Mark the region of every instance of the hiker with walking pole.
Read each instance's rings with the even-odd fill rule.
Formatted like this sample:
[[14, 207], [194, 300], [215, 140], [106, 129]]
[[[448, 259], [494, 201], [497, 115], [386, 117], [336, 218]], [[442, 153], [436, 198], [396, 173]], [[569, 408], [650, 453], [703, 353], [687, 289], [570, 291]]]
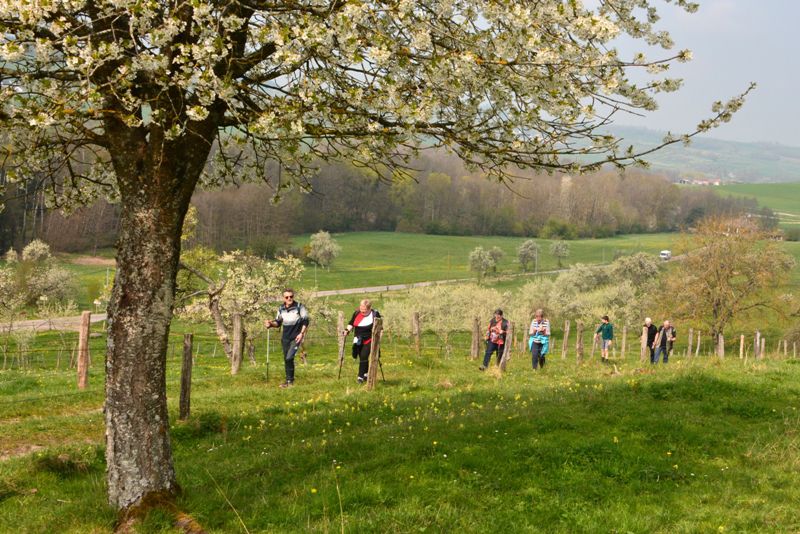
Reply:
[[601, 342], [601, 362], [605, 363], [609, 362], [608, 351], [613, 342], [613, 326], [610, 322], [610, 318], [606, 315], [602, 317], [602, 321], [595, 333], [594, 337], [595, 341], [600, 340]]
[[545, 366], [545, 357], [549, 350], [550, 325], [549, 320], [545, 318], [542, 309], [536, 309], [529, 331], [529, 346], [532, 356], [532, 368], [536, 370]]
[[359, 384], [366, 382], [369, 369], [369, 360], [372, 343], [372, 331], [375, 320], [381, 317], [380, 313], [372, 308], [371, 300], [365, 299], [360, 302], [359, 308], [354, 312], [343, 333], [345, 338], [351, 331], [354, 332], [352, 351], [352, 357], [359, 360], [359, 365], [357, 379]]
[[278, 387], [287, 388], [294, 386], [295, 357], [305, 337], [309, 324], [309, 315], [305, 306], [294, 300], [294, 289], [288, 288], [283, 291], [283, 303], [279, 308], [275, 320], [265, 320], [266, 328], [283, 327], [281, 342], [284, 356], [286, 381]]

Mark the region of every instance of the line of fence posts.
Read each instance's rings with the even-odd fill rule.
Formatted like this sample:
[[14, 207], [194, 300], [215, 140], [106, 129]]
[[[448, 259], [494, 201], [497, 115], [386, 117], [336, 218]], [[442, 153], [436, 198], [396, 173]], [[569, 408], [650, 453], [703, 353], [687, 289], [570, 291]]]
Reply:
[[[77, 354], [75, 361], [79, 389], [84, 390], [88, 385], [88, 371], [90, 367], [90, 352], [89, 348], [91, 311], [83, 311], [81, 317], [78, 340], [75, 347]], [[188, 418], [192, 361], [193, 334], [184, 334], [181, 379], [180, 419]], [[505, 344], [499, 365], [502, 372], [506, 370], [515, 349], [524, 354], [527, 349], [527, 341], [522, 330], [517, 331], [514, 322], [510, 321], [506, 338], [510, 341]], [[241, 365], [245, 338], [241, 316], [236, 313], [233, 317], [233, 333], [231, 374], [237, 374]], [[702, 342], [701, 331], [688, 330], [686, 353], [687, 357], [699, 356]], [[481, 338], [480, 320], [477, 316], [473, 318], [470, 358], [475, 359], [480, 356]], [[344, 359], [345, 338], [343, 312], [338, 313], [337, 330], [339, 377]], [[575, 335], [576, 362], [581, 364], [584, 360], [584, 325], [577, 320]], [[766, 358], [766, 338], [756, 329], [753, 344], [753, 356], [757, 361]], [[412, 318], [412, 331], [415, 350], [421, 352], [421, 330], [419, 312], [414, 312]], [[723, 334], [717, 334], [716, 339], [712, 336], [713, 354], [721, 359], [725, 359], [725, 340]], [[380, 366], [380, 340], [377, 340], [371, 356], [371, 376], [376, 374]], [[567, 358], [571, 322], [567, 319], [564, 324], [563, 341], [561, 349], [562, 360]], [[784, 338], [778, 340], [774, 353], [789, 358], [789, 341]], [[643, 327], [641, 336], [640, 361], [645, 362], [648, 351], [647, 340], [647, 327]], [[739, 338], [739, 358], [746, 361], [748, 354], [746, 337], [743, 333]], [[624, 359], [627, 351], [627, 326], [623, 326], [620, 358]], [[797, 359], [797, 342], [792, 341], [792, 357]], [[254, 354], [256, 345], [250, 340], [247, 353]], [[374, 326], [383, 333], [383, 326], [381, 321]], [[593, 355], [597, 340], [593, 336]], [[369, 389], [374, 389], [374, 375], [373, 382]], [[199, 355], [199, 346], [195, 355]]]

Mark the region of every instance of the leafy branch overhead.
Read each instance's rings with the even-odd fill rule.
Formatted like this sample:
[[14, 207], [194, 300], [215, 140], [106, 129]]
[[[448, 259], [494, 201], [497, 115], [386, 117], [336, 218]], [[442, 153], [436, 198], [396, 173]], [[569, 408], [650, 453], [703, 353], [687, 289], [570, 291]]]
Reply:
[[[0, 1], [0, 93], [6, 167], [12, 180], [50, 178], [50, 203], [68, 206], [119, 193], [119, 171], [126, 158], [141, 154], [149, 165], [158, 165], [160, 154], [182, 152], [194, 142], [212, 146], [217, 165], [206, 167], [204, 158], [181, 162], [190, 175], [205, 168], [204, 181], [209, 185], [250, 178], [269, 181], [278, 191], [307, 176], [315, 159], [349, 159], [387, 175], [390, 168], [403, 169], [422, 147], [447, 147], [469, 164], [501, 178], [519, 168], [579, 170], [595, 168], [604, 161], [629, 166], [641, 156], [600, 130], [620, 113], [654, 110], [656, 94], [677, 90], [682, 83], [663, 75], [673, 63], [691, 59], [689, 50], [675, 51], [669, 34], [656, 27], [658, 16], [652, 1], [604, 0], [591, 10], [573, 2], [515, 0], [499, 4], [464, 1], [389, 2], [326, 0], [294, 2], [141, 2], [137, 0], [86, 2], [23, 2]], [[741, 107], [744, 95], [713, 105], [712, 114], [687, 135], [669, 135], [663, 143], [679, 142], [726, 121]], [[615, 40], [626, 35], [664, 49], [663, 57], [647, 58], [642, 52], [623, 58], [614, 47]], [[646, 70], [650, 78], [639, 84], [629, 77], [632, 70]], [[673, 2], [691, 13], [697, 4], [679, 0]], [[276, 177], [274, 161], [285, 171]]]

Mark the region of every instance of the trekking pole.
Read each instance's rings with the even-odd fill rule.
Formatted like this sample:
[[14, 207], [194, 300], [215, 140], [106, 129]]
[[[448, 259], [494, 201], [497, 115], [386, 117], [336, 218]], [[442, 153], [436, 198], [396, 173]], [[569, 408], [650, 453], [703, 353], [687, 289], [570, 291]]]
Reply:
[[340, 330], [339, 336], [338, 359], [338, 373], [337, 380], [341, 378], [342, 369], [344, 360], [344, 346], [346, 338], [346, 335], [341, 333]]
[[385, 376], [383, 370], [382, 363], [380, 357], [380, 353], [379, 351], [378, 358], [379, 370], [380, 370], [382, 378], [382, 381], [385, 382]]
[[269, 371], [270, 357], [269, 359], [270, 353], [270, 330], [268, 327], [267, 332], [267, 342], [266, 363], [266, 379], [268, 382], [269, 378]]

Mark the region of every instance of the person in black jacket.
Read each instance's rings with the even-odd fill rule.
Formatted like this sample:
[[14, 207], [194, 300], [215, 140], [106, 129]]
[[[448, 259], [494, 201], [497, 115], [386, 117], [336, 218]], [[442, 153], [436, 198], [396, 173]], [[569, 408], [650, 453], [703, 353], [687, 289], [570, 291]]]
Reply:
[[344, 332], [345, 337], [349, 332], [354, 331], [354, 335], [352, 351], [352, 356], [359, 359], [358, 383], [366, 382], [369, 368], [369, 360], [372, 344], [372, 332], [374, 321], [382, 316], [377, 310], [373, 310], [370, 300], [365, 299], [360, 302], [359, 309], [354, 312]]
[[655, 349], [655, 354], [652, 363], [656, 365], [659, 361], [661, 354], [663, 354], [663, 363], [667, 365], [669, 357], [672, 350], [674, 341], [675, 341], [677, 336], [676, 329], [671, 324], [669, 320], [665, 320], [662, 326], [659, 330], [653, 345]]
[[654, 344], [658, 330], [658, 329], [652, 322], [651, 318], [647, 317], [645, 320], [644, 327], [646, 328], [647, 344], [650, 354], [650, 358], [651, 364], [655, 363], [654, 357], [655, 349]]
[[275, 319], [265, 321], [265, 326], [269, 328], [276, 327], [283, 327], [281, 342], [284, 356], [286, 379], [287, 380], [278, 387], [287, 388], [294, 386], [294, 374], [295, 368], [294, 359], [303, 341], [310, 322], [308, 312], [304, 305], [294, 300], [294, 291], [290, 287], [283, 291], [284, 303], [280, 306]]

